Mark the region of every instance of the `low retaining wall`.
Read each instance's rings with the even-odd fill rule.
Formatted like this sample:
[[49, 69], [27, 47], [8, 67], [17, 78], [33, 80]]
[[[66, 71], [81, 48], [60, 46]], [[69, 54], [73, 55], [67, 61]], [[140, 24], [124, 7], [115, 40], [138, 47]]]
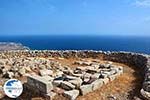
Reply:
[[19, 58], [24, 56], [29, 57], [37, 57], [35, 56], [44, 57], [55, 57], [72, 58], [100, 58], [104, 60], [107, 60], [122, 63], [129, 65], [132, 65], [137, 67], [140, 68], [143, 76], [144, 81], [143, 82], [143, 86], [141, 90], [141, 94], [144, 98], [149, 99], [150, 99], [150, 56], [145, 54], [134, 53], [126, 52], [112, 52], [94, 51], [80, 51], [72, 50], [60, 51], [54, 50], [56, 51], [50, 50], [29, 50], [24, 51], [6, 51], [0, 52], [0, 58], [6, 58], [15, 57], [19, 57]]

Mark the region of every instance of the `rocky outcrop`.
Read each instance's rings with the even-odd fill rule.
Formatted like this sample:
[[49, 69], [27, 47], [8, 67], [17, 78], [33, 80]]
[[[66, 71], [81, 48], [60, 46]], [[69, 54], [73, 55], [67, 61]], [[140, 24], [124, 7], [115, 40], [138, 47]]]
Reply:
[[29, 50], [29, 48], [25, 46], [23, 46], [23, 45], [19, 43], [7, 42], [0, 42], [0, 51], [11, 50]]

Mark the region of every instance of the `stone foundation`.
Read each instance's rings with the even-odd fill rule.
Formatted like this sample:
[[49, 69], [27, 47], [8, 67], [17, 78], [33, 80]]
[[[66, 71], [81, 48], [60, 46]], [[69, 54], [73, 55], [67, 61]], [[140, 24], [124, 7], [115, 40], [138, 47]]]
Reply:
[[65, 50], [67, 51], [62, 51], [44, 50], [43, 51], [37, 50], [33, 50], [28, 51], [29, 50], [25, 51], [8, 51], [0, 52], [0, 58], [6, 58], [15, 57], [17, 58], [25, 56], [28, 57], [37, 57], [35, 56], [44, 57], [54, 57], [71, 58], [90, 58], [88, 57], [96, 58], [101, 57], [101, 59], [106, 60], [122, 63], [124, 63], [128, 65], [132, 65], [137, 67], [141, 69], [141, 73], [143, 74], [143, 86], [141, 90], [141, 95], [147, 99], [150, 99], [150, 56], [145, 54], [132, 53], [128, 52], [112, 52], [94, 51], [77, 51], [73, 50], [71, 51]]

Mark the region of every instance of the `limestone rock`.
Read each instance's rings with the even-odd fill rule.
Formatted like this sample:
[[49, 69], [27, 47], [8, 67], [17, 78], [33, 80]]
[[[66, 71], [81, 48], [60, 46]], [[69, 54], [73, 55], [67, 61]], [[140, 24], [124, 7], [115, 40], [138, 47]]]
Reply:
[[65, 81], [61, 82], [61, 83], [60, 87], [66, 90], [70, 90], [75, 89], [75, 85], [72, 84], [66, 81]]
[[53, 100], [53, 99], [56, 95], [57, 94], [53, 92], [49, 92], [49, 93], [44, 95], [44, 96], [46, 99], [47, 100]]
[[24, 67], [26, 72], [31, 72], [31, 68], [29, 67]]
[[142, 96], [148, 100], [150, 100], [150, 93], [146, 91], [143, 90], [145, 89], [141, 89], [141, 91], [140, 92]]
[[103, 85], [103, 81], [99, 79], [97, 80], [96, 80], [91, 84], [93, 85], [92, 89], [95, 90], [99, 88]]
[[39, 71], [41, 76], [52, 75], [53, 73], [53, 71], [51, 70], [43, 69], [45, 70], [41, 70]]
[[54, 80], [52, 83], [53, 85], [57, 87], [61, 85], [60, 84], [64, 81], [62, 80]]
[[143, 84], [143, 89], [147, 91], [148, 92], [150, 92], [150, 81], [145, 81]]
[[92, 92], [93, 88], [92, 90], [93, 86], [94, 85], [90, 84], [88, 85], [82, 85], [80, 88], [81, 95], [84, 95], [90, 92]]
[[77, 79], [68, 81], [70, 83], [71, 83], [77, 87], [75, 88], [79, 88], [81, 85], [83, 81], [81, 80], [83, 79], [78, 78]]
[[26, 72], [25, 68], [23, 67], [21, 67], [18, 72], [19, 72], [20, 75], [24, 75]]
[[49, 93], [53, 88], [52, 82], [45, 79], [45, 78], [35, 75], [33, 76], [28, 76], [27, 79], [27, 84], [35, 88], [44, 93]]
[[70, 100], [76, 100], [76, 99], [79, 94], [79, 90], [71, 90], [69, 91], [65, 91], [63, 95], [69, 99]]
[[5, 72], [7, 73], [3, 73], [3, 78], [13, 78], [14, 77], [14, 73], [12, 72]]
[[92, 78], [99, 79], [100, 77], [100, 73], [95, 73], [90, 77]]
[[39, 65], [39, 69], [44, 70], [42, 69], [46, 69], [46, 66], [44, 65]]
[[115, 80], [116, 76], [117, 75], [111, 75], [109, 76], [108, 77], [110, 81], [111, 81]]
[[106, 84], [110, 81], [109, 80], [108, 78], [103, 78], [105, 79], [99, 79], [102, 80], [104, 84]]

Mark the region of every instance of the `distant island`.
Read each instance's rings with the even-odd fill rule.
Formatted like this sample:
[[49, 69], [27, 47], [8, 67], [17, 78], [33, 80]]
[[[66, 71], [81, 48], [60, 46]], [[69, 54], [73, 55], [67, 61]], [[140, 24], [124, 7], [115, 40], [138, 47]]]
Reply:
[[24, 47], [21, 43], [7, 42], [0, 42], [0, 51], [9, 50], [29, 50], [29, 48], [25, 46]]

